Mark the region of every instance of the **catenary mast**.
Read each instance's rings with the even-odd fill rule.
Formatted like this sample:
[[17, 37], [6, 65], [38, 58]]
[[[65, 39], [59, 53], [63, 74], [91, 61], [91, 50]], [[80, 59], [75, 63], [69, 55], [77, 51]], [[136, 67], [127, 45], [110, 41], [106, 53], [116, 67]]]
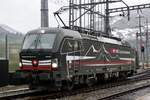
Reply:
[[48, 12], [48, 0], [41, 0], [41, 27], [49, 27], [49, 23]]

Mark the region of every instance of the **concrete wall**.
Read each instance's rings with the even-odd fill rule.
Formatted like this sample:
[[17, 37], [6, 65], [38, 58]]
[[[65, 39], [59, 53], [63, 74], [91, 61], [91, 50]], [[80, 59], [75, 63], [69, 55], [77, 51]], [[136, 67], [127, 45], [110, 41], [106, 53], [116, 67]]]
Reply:
[[8, 60], [0, 59], [0, 86], [3, 86], [8, 84], [8, 79], [9, 81], [8, 76]]

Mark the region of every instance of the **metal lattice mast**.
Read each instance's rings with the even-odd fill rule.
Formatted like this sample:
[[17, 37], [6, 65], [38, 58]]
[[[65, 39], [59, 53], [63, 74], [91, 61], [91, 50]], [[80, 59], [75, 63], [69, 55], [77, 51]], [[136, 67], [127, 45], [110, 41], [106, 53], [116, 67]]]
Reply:
[[49, 19], [48, 16], [49, 18], [48, 13], [48, 0], [41, 0], [41, 27], [49, 27]]
[[73, 1], [75, 0], [70, 0], [69, 3], [69, 25], [70, 29], [73, 29], [74, 25], [74, 8], [73, 4], [74, 2]]
[[[90, 29], [93, 30], [94, 30], [94, 8], [92, 8], [90, 12]], [[94, 0], [91, 0], [90, 3], [91, 3], [91, 7], [94, 6], [93, 2], [94, 4]]]
[[106, 13], [105, 18], [105, 30], [104, 28], [105, 34], [107, 34], [109, 37], [110, 32], [109, 19], [109, 0], [106, 0], [106, 6], [105, 15]]
[[[81, 4], [81, 0], [79, 2], [79, 15], [80, 17], [82, 13]], [[80, 27], [82, 27], [82, 18], [80, 18], [79, 23]]]

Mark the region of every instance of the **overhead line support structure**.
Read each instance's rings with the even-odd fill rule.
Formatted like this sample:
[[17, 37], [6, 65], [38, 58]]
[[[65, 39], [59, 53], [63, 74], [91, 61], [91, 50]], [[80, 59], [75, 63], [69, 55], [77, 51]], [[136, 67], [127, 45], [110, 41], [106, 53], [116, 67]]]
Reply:
[[131, 6], [127, 7], [121, 7], [117, 8], [109, 9], [109, 13], [113, 13], [126, 11], [130, 10], [128, 11], [141, 9], [150, 8], [150, 3], [147, 4], [144, 4]]
[[[94, 0], [90, 0], [90, 2], [82, 4], [84, 3], [80, 2], [79, 4], [74, 4], [73, 0], [70, 0], [69, 5], [69, 28], [74, 30], [75, 24], [73, 24], [79, 20], [80, 24], [79, 25], [80, 29], [82, 25], [81, 22], [82, 16], [83, 16], [89, 12], [90, 12], [90, 33], [92, 33], [96, 31], [96, 28], [94, 22], [95, 24], [95, 14], [96, 14], [104, 18], [105, 18], [105, 27], [107, 27], [103, 30], [105, 30], [105, 35], [109, 36], [109, 29], [110, 31], [109, 22], [109, 14], [108, 10], [109, 6], [109, 2], [110, 3], [122, 2], [119, 0], [107, 0], [99, 2], [97, 1], [96, 3]], [[99, 5], [100, 4], [106, 4], [107, 8], [106, 6], [106, 12], [105, 14], [107, 15], [104, 15], [100, 13], [94, 9], [97, 5]], [[78, 17], [76, 19], [74, 16], [74, 9], [79, 9], [80, 13]], [[85, 11], [81, 13], [81, 9], [85, 9]]]
[[73, 5], [73, 7], [86, 6], [92, 5], [105, 4], [108, 2], [109, 3], [113, 3], [120, 2], [120, 0], [110, 0], [108, 1], [104, 1], [98, 2], [88, 3], [76, 5]]
[[[66, 28], [69, 28], [73, 30], [82, 31], [84, 32], [85, 31], [92, 35], [98, 34], [101, 35], [101, 34], [106, 36], [110, 36], [111, 28], [110, 30], [109, 19], [111, 13], [127, 11], [128, 13], [128, 21], [130, 18], [130, 11], [133, 10], [139, 9], [150, 8], [150, 4], [145, 4], [132, 6], [128, 6], [123, 0], [100, 0], [102, 1], [94, 0], [87, 0], [83, 2], [82, 0], [74, 1], [76, 0], [69, 0], [69, 6], [67, 7], [68, 6], [63, 7], [53, 14], [56, 15], [57, 15], [60, 20], [65, 27], [66, 27], [66, 25], [60, 17], [59, 14], [63, 13], [64, 11], [68, 11], [69, 9], [69, 21], [68, 25], [70, 25]], [[95, 25], [95, 22], [97, 22], [97, 19], [95, 18], [99, 18], [103, 19], [104, 17], [105, 24], [104, 22], [104, 26], [100, 26], [105, 28], [101, 30], [97, 30], [97, 27], [100, 27]], [[127, 7], [123, 7], [117, 8], [109, 9], [109, 4], [114, 3], [118, 3], [116, 2], [121, 2]], [[97, 11], [98, 5], [99, 5], [103, 6], [104, 4], [105, 13], [100, 12], [100, 10]], [[78, 13], [76, 12], [79, 11]], [[100, 23], [102, 23], [101, 21]], [[84, 22], [84, 26], [83, 24]], [[88, 17], [85, 17], [86, 16]]]

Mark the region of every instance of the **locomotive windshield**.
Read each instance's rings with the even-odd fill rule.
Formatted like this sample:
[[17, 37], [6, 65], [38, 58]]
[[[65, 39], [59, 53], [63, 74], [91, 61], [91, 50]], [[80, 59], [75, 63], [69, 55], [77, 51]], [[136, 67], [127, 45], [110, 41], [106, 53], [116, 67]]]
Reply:
[[24, 41], [22, 49], [52, 49], [56, 35], [57, 34], [30, 34], [26, 36]]

